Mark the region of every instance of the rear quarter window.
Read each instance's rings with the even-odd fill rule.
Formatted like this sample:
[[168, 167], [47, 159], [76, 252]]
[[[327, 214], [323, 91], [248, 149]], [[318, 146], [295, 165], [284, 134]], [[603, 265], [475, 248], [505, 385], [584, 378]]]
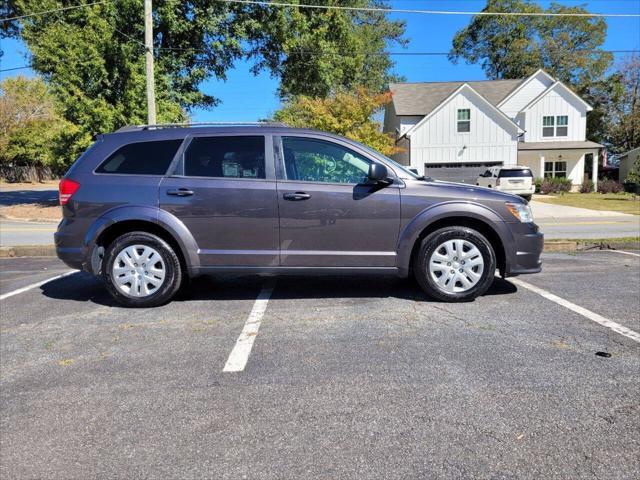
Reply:
[[96, 173], [105, 174], [161, 175], [166, 173], [170, 164], [182, 142], [181, 138], [178, 140], [154, 141], [130, 143], [121, 147], [109, 156], [95, 171]]
[[531, 170], [527, 169], [517, 169], [513, 170], [500, 170], [499, 177], [503, 178], [506, 177], [533, 177]]

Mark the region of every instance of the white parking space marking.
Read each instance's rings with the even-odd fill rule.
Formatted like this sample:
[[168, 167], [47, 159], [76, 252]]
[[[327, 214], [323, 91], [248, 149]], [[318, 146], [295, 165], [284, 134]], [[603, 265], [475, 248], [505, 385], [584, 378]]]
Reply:
[[259, 329], [270, 298], [276, 282], [270, 282], [265, 284], [260, 292], [246, 321], [243, 329], [233, 349], [230, 354], [224, 367], [222, 372], [238, 372], [243, 371], [246, 365]]
[[4, 294], [0, 295], [0, 301], [5, 299], [28, 291], [39, 287], [44, 285], [50, 282], [70, 275], [78, 272], [78, 270], [72, 270], [36, 283], [28, 285], [24, 287], [8, 292]]
[[549, 292], [541, 288], [535, 286], [516, 278], [509, 278], [509, 281], [514, 284], [520, 286], [540, 295], [545, 298], [579, 314], [597, 323], [631, 339], [640, 343], [640, 334], [628, 328], [602, 316], [585, 308], [568, 301]]
[[640, 254], [618, 250], [601, 250], [604, 251], [618, 253], [640, 257]]

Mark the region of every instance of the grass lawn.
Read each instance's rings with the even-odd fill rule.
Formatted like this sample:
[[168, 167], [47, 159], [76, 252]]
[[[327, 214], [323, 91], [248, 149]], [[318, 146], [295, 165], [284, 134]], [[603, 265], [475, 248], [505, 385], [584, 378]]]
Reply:
[[631, 214], [640, 215], [640, 196], [627, 193], [613, 194], [587, 193], [589, 194], [573, 193], [566, 193], [562, 195], [556, 194], [552, 197], [537, 194], [533, 200], [552, 204], [599, 210], [613, 211]]

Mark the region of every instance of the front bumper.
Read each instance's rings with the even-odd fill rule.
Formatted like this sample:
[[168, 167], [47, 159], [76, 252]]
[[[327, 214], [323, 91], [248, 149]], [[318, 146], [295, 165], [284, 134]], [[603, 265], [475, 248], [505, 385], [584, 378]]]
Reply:
[[514, 276], [525, 274], [537, 273], [541, 271], [542, 262], [540, 258], [544, 245], [544, 235], [539, 231], [539, 227], [534, 223], [509, 223], [514, 236], [514, 244], [510, 252], [507, 253], [505, 277]]

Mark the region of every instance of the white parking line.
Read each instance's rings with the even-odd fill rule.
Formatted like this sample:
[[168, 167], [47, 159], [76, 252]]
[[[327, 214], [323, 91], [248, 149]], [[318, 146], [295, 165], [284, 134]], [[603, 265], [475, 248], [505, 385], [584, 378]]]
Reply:
[[510, 282], [527, 289], [542, 296], [543, 297], [577, 313], [595, 322], [635, 341], [640, 343], [640, 334], [630, 329], [589, 310], [566, 300], [551, 293], [541, 288], [535, 286], [516, 278], [509, 278]]
[[39, 287], [48, 283], [55, 280], [68, 276], [74, 273], [78, 272], [78, 270], [74, 270], [67, 272], [33, 284], [11, 291], [4, 294], [0, 295], [0, 301], [5, 299], [25, 292]]
[[246, 321], [243, 329], [233, 349], [230, 354], [224, 367], [222, 372], [238, 372], [243, 371], [247, 363], [254, 342], [271, 295], [275, 285], [275, 281], [265, 284], [260, 292]]
[[618, 250], [601, 250], [604, 251], [618, 253], [640, 257], [640, 254]]

